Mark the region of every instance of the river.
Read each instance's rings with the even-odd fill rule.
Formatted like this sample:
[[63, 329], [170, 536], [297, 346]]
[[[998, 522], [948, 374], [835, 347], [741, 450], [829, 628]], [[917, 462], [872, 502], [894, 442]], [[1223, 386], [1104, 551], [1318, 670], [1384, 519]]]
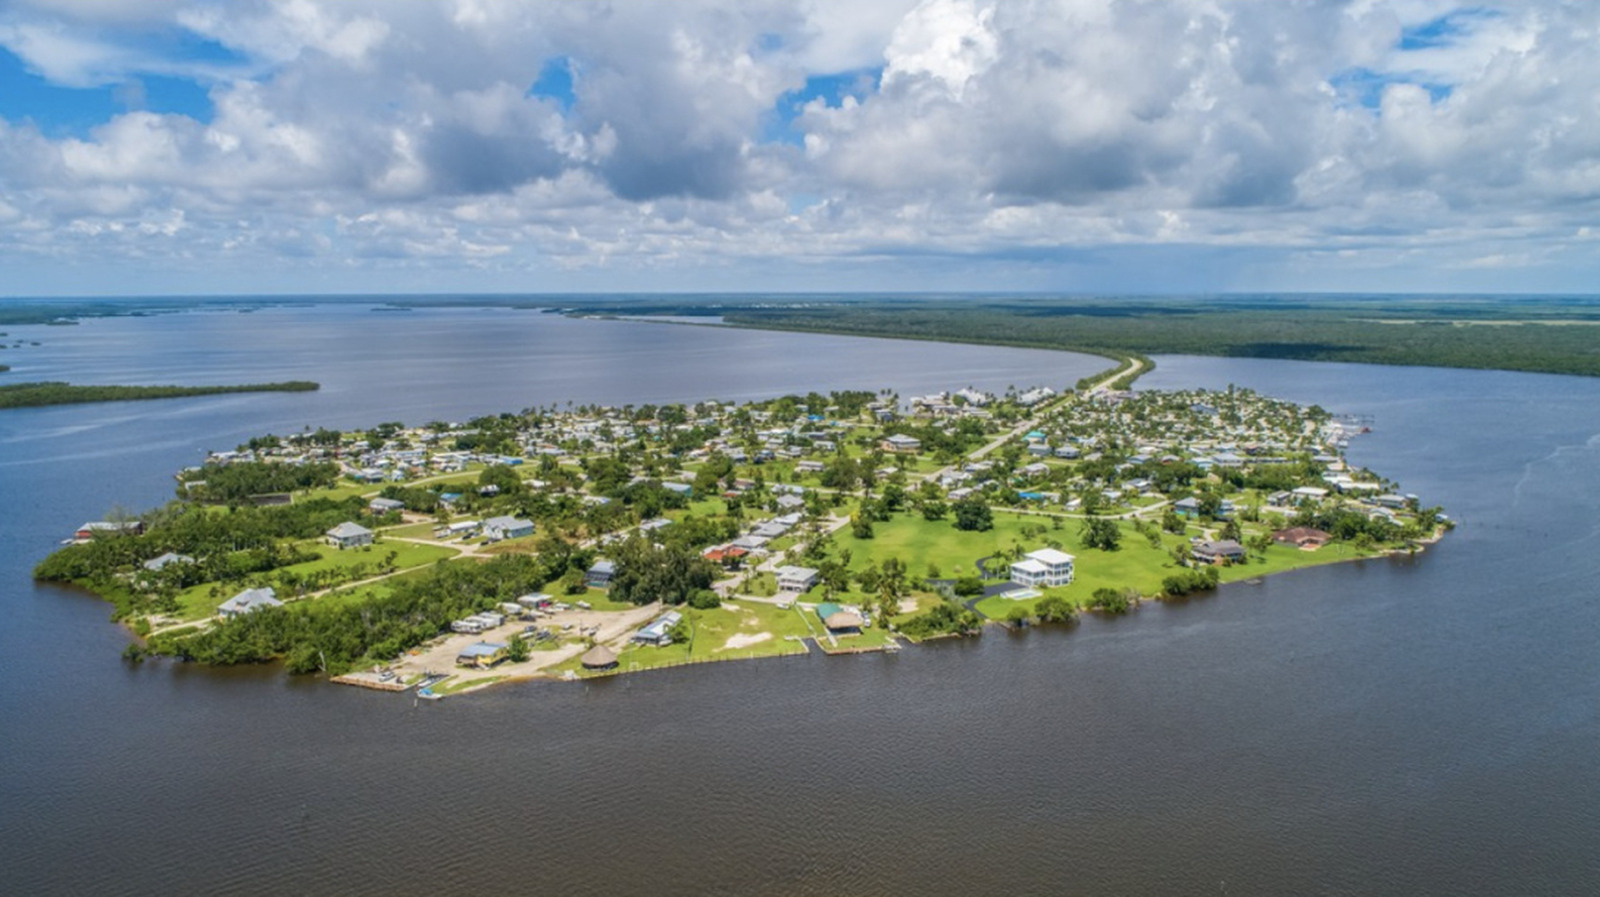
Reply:
[[166, 500], [174, 469], [259, 432], [461, 417], [540, 404], [742, 398], [809, 390], [1070, 384], [1104, 360], [1034, 351], [559, 318], [527, 311], [450, 309], [375, 314], [367, 304], [339, 304], [85, 321], [80, 327], [7, 327], [11, 336], [44, 344], [5, 351], [11, 379], [152, 383], [319, 379], [321, 393], [229, 396], [0, 412], [0, 609], [0, 873], [12, 894], [394, 894], [487, 891], [575, 895], [1192, 894], [1568, 894], [1600, 891], [1600, 527], [1600, 381], [1540, 375], [1244, 360], [1165, 358], [1140, 387], [1237, 384], [1375, 420], [1349, 454], [1451, 512], [1462, 526], [1424, 556], [1320, 567], [1064, 631], [1004, 632], [887, 655], [794, 658], [671, 669], [585, 684], [527, 683], [433, 704], [287, 677], [272, 667], [219, 671], [118, 659], [126, 637], [95, 598], [28, 581], [28, 568], [85, 519]]

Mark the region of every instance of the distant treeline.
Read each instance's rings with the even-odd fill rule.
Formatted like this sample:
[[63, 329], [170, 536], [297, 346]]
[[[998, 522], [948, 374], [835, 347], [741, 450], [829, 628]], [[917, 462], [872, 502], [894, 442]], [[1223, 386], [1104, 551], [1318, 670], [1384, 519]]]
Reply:
[[139, 400], [249, 392], [301, 392], [319, 390], [320, 384], [309, 381], [287, 381], [275, 383], [216, 386], [120, 386], [71, 385], [63, 382], [34, 382], [0, 386], [0, 409], [94, 402]]
[[754, 308], [723, 312], [726, 322], [764, 328], [1063, 349], [1110, 355], [1178, 354], [1510, 370], [1600, 376], [1600, 319], [1591, 305], [1554, 310], [1547, 304], [1518, 309], [1512, 301], [1491, 308], [1364, 304], [1358, 307], [1208, 305], [1195, 301], [1113, 307], [1041, 302], [848, 304], [828, 307]]
[[1118, 357], [1178, 354], [1510, 370], [1600, 376], [1600, 302], [1593, 297], [1225, 296], [1186, 297], [930, 296], [832, 297], [650, 297], [565, 306], [576, 314], [625, 314], [720, 315], [726, 323], [759, 328], [1058, 349]]

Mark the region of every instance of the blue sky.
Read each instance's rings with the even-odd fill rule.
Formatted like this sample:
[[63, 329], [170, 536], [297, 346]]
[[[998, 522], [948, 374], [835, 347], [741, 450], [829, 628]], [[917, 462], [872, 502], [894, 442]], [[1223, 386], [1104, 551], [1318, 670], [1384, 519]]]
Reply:
[[783, 3], [522, 4], [509, 2], [120, 0], [90, 5], [16, 0], [0, 18], [0, 295], [230, 292], [596, 290], [1035, 290], [1088, 292], [1590, 290], [1599, 271], [1600, 127], [1593, 103], [1600, 15], [1586, 4], [1466, 4], [1429, 0], [1350, 6], [1100, 0], [1015, 5], [973, 0]]

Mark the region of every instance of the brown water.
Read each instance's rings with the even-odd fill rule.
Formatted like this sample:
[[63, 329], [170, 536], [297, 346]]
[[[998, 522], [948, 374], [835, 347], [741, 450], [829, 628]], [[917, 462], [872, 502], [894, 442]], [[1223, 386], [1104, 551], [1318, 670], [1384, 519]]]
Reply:
[[[165, 498], [172, 468], [261, 430], [449, 416], [559, 400], [646, 401], [810, 389], [814, 370], [858, 388], [1071, 383], [1100, 361], [1010, 350], [598, 322], [493, 317], [494, 327], [462, 310], [387, 315], [382, 338], [403, 343], [435, 378], [408, 380], [352, 309], [108, 321], [44, 330], [38, 360], [137, 381], [311, 378], [330, 385], [316, 396], [230, 396], [148, 404], [46, 409], [0, 414], [0, 609], [0, 878], [6, 893], [383, 894], [470, 892], [589, 894], [1574, 894], [1600, 891], [1600, 530], [1600, 382], [1549, 376], [1170, 358], [1142, 386], [1240, 383], [1377, 421], [1351, 454], [1460, 517], [1463, 527], [1426, 556], [1313, 569], [1107, 622], [916, 648], [895, 656], [783, 659], [674, 669], [582, 685], [530, 684], [414, 707], [411, 699], [287, 678], [271, 667], [224, 671], [116, 659], [125, 639], [95, 599], [27, 582], [26, 569], [62, 535], [116, 501], [140, 507]], [[479, 397], [463, 396], [464, 377], [492, 385]]]

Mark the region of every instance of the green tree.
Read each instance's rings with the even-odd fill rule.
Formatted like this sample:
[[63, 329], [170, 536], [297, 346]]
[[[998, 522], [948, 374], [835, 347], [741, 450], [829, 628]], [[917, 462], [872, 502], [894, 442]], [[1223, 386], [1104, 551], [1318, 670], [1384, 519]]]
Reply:
[[988, 504], [976, 495], [957, 501], [952, 507], [955, 516], [954, 525], [956, 529], [966, 531], [986, 531], [993, 528], [992, 512]]
[[1115, 521], [1107, 518], [1092, 517], [1085, 520], [1080, 533], [1081, 542], [1085, 547], [1111, 551], [1117, 550], [1120, 546], [1120, 528]]

